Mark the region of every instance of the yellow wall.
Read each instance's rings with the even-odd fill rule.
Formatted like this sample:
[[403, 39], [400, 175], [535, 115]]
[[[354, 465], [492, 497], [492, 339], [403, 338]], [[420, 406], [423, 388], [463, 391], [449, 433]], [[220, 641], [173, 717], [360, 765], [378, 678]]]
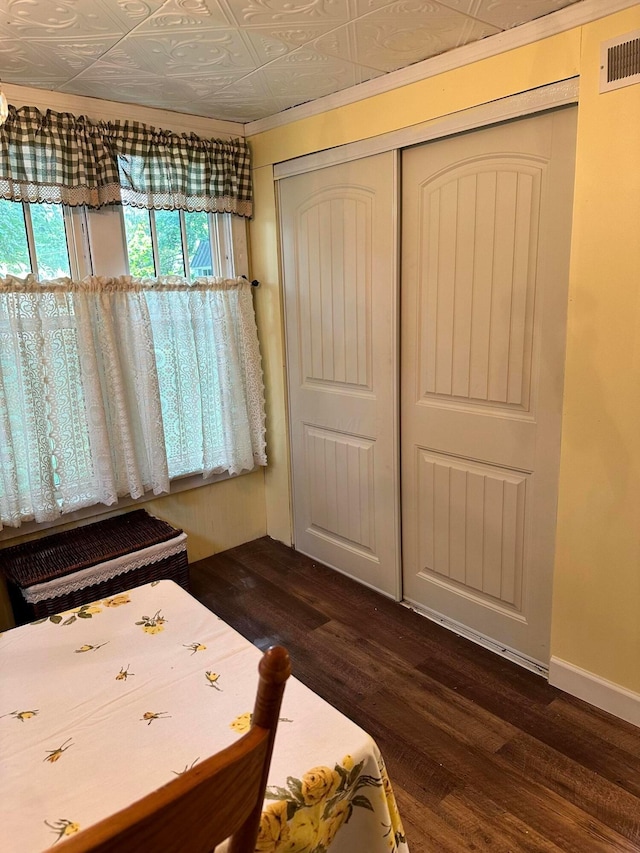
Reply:
[[265, 471], [265, 480], [268, 496], [265, 508], [269, 535], [276, 540], [292, 544], [289, 484], [289, 456], [285, 383], [285, 363], [279, 278], [278, 252], [272, 248], [277, 245], [277, 231], [273, 174], [271, 166], [255, 170], [253, 175], [254, 193], [260, 200], [261, 211], [250, 226], [251, 264], [255, 275], [259, 277], [260, 286], [253, 295], [262, 354], [265, 389], [268, 466]]
[[152, 514], [187, 532], [187, 548], [190, 563], [259, 537], [265, 535], [266, 528], [264, 488], [264, 474], [262, 469], [252, 473], [177, 494], [161, 497], [144, 504], [145, 508]]
[[557, 538], [552, 647], [555, 656], [640, 693], [640, 99], [640, 84], [601, 95], [598, 91], [599, 45], [604, 40], [640, 28], [640, 6], [583, 28], [576, 172], [558, 529]]
[[[281, 296], [274, 268], [278, 258], [275, 200], [271, 177], [273, 163], [442, 117], [453, 112], [581, 74], [574, 225], [558, 532], [553, 614], [552, 655], [629, 689], [640, 692], [640, 574], [638, 539], [640, 508], [640, 447], [638, 374], [640, 317], [639, 273], [640, 264], [638, 168], [640, 164], [640, 85], [600, 96], [596, 88], [600, 40], [640, 28], [640, 5], [597, 22], [411, 85], [250, 137], [256, 173], [256, 215], [251, 234], [255, 274], [261, 276], [259, 260], [268, 266], [269, 346], [274, 368], [269, 375], [270, 396], [279, 405], [286, 397], [283, 372], [278, 369], [282, 346]], [[266, 484], [267, 506], [287, 506], [290, 500], [283, 435], [278, 437], [283, 450]]]

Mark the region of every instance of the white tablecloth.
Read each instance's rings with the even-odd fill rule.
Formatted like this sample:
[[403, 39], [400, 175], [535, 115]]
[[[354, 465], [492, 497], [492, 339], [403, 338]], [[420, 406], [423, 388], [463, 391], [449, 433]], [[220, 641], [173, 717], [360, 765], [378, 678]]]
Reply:
[[[239, 737], [248, 728], [256, 689], [260, 651], [171, 581], [160, 581], [0, 634], [0, 821], [3, 853], [42, 851], [135, 801]], [[382, 758], [370, 736], [292, 677], [285, 692], [257, 849], [261, 853], [408, 853], [402, 827]]]

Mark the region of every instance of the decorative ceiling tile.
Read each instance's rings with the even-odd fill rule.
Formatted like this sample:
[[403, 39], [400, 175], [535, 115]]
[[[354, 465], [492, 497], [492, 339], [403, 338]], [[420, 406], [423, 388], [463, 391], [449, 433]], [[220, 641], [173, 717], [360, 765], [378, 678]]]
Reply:
[[221, 68], [204, 72], [200, 75], [184, 77], [172, 77], [173, 80], [186, 82], [194, 91], [194, 99], [205, 99], [215, 95], [221, 91], [231, 87], [235, 89], [241, 87], [243, 82], [252, 72], [246, 69], [234, 69], [222, 67]]
[[[171, 109], [175, 109], [175, 104], [196, 101], [211, 97], [219, 91], [236, 84], [246, 76], [246, 71], [238, 70], [231, 72], [223, 69], [215, 73], [182, 77], [168, 77], [146, 71], [138, 71], [134, 74], [120, 67], [100, 62], [93, 68], [79, 75], [64, 86], [64, 91], [76, 94], [88, 94], [91, 89], [100, 89], [101, 93], [108, 91], [113, 92], [108, 99], [145, 104], [148, 93], [153, 91], [164, 92]], [[104, 93], [95, 97], [106, 97]]]
[[234, 81], [223, 90], [216, 93], [215, 98], [222, 96], [226, 96], [236, 93], [241, 99], [256, 98], [270, 98], [272, 95], [266, 83], [264, 76], [261, 72], [254, 72]]
[[0, 41], [0, 78], [6, 82], [24, 83], [32, 78], [37, 77], [40, 81], [47, 80], [66, 79], [69, 75], [69, 67], [49, 52], [44, 52], [29, 42], [2, 37]]
[[[204, 107], [198, 102], [190, 105], [189, 114], [203, 116], [219, 120], [243, 123], [256, 120], [263, 116], [265, 107], [270, 110], [269, 115], [279, 112], [282, 108], [270, 101], [263, 98], [246, 99], [235, 97], [230, 91], [222, 98], [217, 97]], [[184, 111], [177, 107], [177, 111]]]
[[394, 4], [395, 0], [352, 0], [353, 6], [355, 13], [351, 18], [351, 21], [364, 16], [370, 13]]
[[29, 39], [29, 45], [35, 48], [42, 57], [48, 62], [55, 63], [60, 67], [66, 68], [68, 74], [74, 74], [88, 68], [96, 62], [120, 40], [119, 36], [113, 35], [108, 37], [78, 38], [67, 38], [61, 37], [56, 40]]
[[218, 0], [167, 0], [156, 13], [149, 17], [138, 29], [137, 33], [145, 33], [168, 32], [179, 28], [181, 32], [233, 27], [235, 23], [234, 19], [224, 10]]
[[174, 109], [175, 105], [194, 100], [194, 94], [190, 87], [180, 81], [170, 80], [158, 75], [126, 76], [105, 75], [95, 78], [80, 76], [62, 86], [61, 90], [69, 93], [149, 106], [163, 106], [167, 109]]
[[[131, 58], [135, 58], [140, 67], [157, 74], [186, 76], [221, 67], [254, 69], [255, 62], [248, 50], [240, 33], [234, 29], [182, 33], [178, 30], [170, 34], [135, 34], [122, 42], [118, 49]], [[111, 61], [112, 51], [104, 56], [106, 61]]]
[[[166, 0], [93, 0], [96, 6], [101, 6], [106, 12], [112, 16], [125, 28], [126, 32], [130, 32], [134, 28], [163, 6]], [[41, 0], [41, 2], [46, 2], [46, 0]]]
[[230, 85], [235, 85], [238, 79], [245, 75], [247, 71], [239, 71], [236, 78], [229, 82], [231, 75], [227, 73], [219, 75], [214, 75], [204, 74], [200, 76], [176, 77], [170, 78], [172, 82], [183, 84], [188, 88], [189, 92], [186, 96], [191, 101], [195, 101], [210, 98], [223, 89]]
[[226, 89], [221, 90], [204, 99], [190, 104], [191, 108], [196, 115], [202, 115], [242, 123], [255, 120], [255, 116], [263, 115], [265, 107], [270, 110], [270, 114], [281, 111], [287, 107], [288, 103], [284, 103], [272, 96], [264, 79], [264, 75], [261, 71], [257, 71], [234, 83]]
[[337, 58], [330, 57], [310, 47], [304, 47], [281, 59], [277, 60], [262, 68], [261, 73], [274, 97], [285, 99], [292, 106], [350, 87], [361, 81], [353, 63]]
[[90, 67], [84, 70], [81, 76], [87, 80], [91, 79], [98, 80], [103, 76], [112, 77], [116, 76], [129, 77], [133, 74], [142, 75], [154, 73], [142, 63], [139, 56], [132, 52], [124, 49], [124, 42], [121, 42], [106, 53]]
[[578, 0], [438, 0], [444, 5], [456, 10], [470, 15], [482, 21], [493, 24], [503, 30], [508, 29], [528, 21], [533, 20], [573, 4]]
[[324, 22], [343, 23], [350, 19], [348, 0], [220, 0], [225, 3], [239, 27], [252, 27], [263, 24], [290, 24], [294, 23], [299, 24]]
[[84, 38], [92, 36], [125, 35], [135, 24], [135, 20], [126, 17], [120, 3], [97, 0], [58, 0], [54, 3], [41, 0], [4, 0], [0, 21], [4, 25], [10, 28], [16, 38], [24, 39], [29, 38], [49, 39], [68, 38]]
[[349, 57], [357, 63], [386, 72], [398, 69], [500, 31], [494, 26], [478, 22], [436, 3], [425, 0], [400, 0], [346, 26], [339, 42], [333, 33], [315, 41], [315, 48], [330, 55], [343, 55], [342, 51], [348, 48], [341, 43], [348, 44]]
[[284, 25], [242, 29], [242, 33], [246, 42], [250, 45], [256, 60], [256, 67], [262, 66], [274, 60], [310, 43], [326, 32], [326, 27], [318, 24], [298, 25]]
[[349, 61], [358, 64], [356, 42], [356, 24], [337, 28], [331, 32], [316, 39], [313, 43], [313, 47], [320, 53], [328, 57], [334, 57]]

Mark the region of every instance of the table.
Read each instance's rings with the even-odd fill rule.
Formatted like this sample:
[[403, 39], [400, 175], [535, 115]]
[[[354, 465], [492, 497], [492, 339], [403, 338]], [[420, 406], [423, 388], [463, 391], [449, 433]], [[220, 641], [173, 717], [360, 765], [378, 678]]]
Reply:
[[[29, 853], [63, 845], [65, 838], [137, 800], [238, 738], [249, 727], [261, 652], [172, 581], [161, 580], [0, 634], [0, 820], [4, 853]], [[369, 735], [293, 677], [287, 683], [275, 745], [257, 848], [262, 853], [408, 853], [393, 793], [379, 749]]]

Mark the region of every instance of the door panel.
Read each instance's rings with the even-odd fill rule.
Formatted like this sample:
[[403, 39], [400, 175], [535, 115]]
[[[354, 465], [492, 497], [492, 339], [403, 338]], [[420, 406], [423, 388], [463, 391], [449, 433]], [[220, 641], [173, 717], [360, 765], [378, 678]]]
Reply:
[[388, 153], [288, 178], [279, 182], [281, 239], [283, 259], [292, 458], [295, 548], [392, 596], [399, 597], [399, 518], [397, 338], [397, 270], [396, 157]]
[[548, 660], [557, 481], [558, 476], [576, 111], [571, 108], [408, 149], [403, 155], [401, 418], [404, 592], [407, 599], [539, 662]]
[[418, 512], [421, 522], [419, 533], [419, 552], [422, 564], [429, 568], [435, 583], [438, 577], [448, 579], [494, 599], [496, 604], [520, 609], [522, 597], [522, 569], [524, 514], [527, 475], [492, 466], [449, 457], [419, 449], [417, 458]]

